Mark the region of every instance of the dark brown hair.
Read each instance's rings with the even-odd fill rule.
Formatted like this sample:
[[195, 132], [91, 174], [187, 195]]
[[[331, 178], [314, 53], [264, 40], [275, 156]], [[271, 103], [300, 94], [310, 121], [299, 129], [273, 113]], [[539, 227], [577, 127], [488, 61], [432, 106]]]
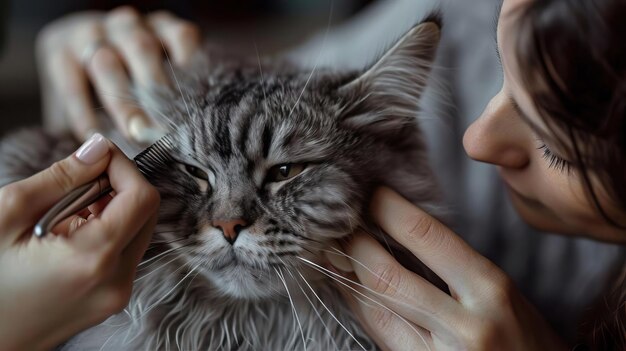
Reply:
[[[584, 183], [588, 197], [602, 216], [616, 227], [625, 228], [626, 194], [626, 0], [535, 0], [521, 11], [518, 19], [520, 32], [517, 41], [516, 52], [522, 83], [543, 120], [558, 135], [565, 135], [552, 141], [566, 149], [568, 158], [579, 173]], [[599, 315], [594, 322], [585, 322], [586, 333], [582, 338], [589, 349], [604, 350], [626, 350], [626, 306], [626, 273], [623, 267], [619, 267], [621, 272], [612, 292], [603, 297]], [[606, 211], [598, 200], [599, 189], [607, 194], [621, 216]], [[601, 188], [594, 188], [591, 178], [598, 178]]]

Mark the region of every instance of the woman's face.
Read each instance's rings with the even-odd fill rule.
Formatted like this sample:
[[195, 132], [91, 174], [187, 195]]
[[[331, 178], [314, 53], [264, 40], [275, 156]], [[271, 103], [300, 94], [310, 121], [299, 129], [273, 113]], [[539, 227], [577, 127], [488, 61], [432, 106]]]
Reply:
[[[626, 242], [626, 232], [610, 225], [600, 214], [586, 196], [582, 179], [575, 167], [568, 171], [564, 150], [560, 150], [548, 140], [551, 133], [539, 116], [518, 77], [525, 72], [518, 72], [515, 54], [517, 18], [520, 8], [528, 5], [533, 0], [504, 0], [500, 16], [497, 33], [499, 50], [504, 74], [504, 83], [502, 89], [490, 102], [480, 118], [473, 123], [466, 132], [463, 140], [466, 151], [471, 158], [496, 165], [505, 184], [515, 207], [525, 221], [540, 230], [576, 235], [581, 234], [601, 240]], [[608, 199], [598, 187], [594, 187], [597, 191], [601, 205], [612, 214]]]

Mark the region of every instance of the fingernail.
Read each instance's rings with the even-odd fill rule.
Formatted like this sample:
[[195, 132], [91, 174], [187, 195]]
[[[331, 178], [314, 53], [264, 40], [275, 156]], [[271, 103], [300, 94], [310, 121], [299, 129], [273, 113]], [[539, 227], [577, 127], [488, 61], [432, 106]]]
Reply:
[[349, 259], [340, 252], [325, 252], [324, 254], [329, 263], [334, 267], [341, 272], [349, 273], [355, 271], [351, 264]]
[[109, 150], [109, 147], [105, 138], [100, 134], [96, 133], [89, 138], [76, 152], [75, 155], [78, 160], [85, 164], [94, 164], [108, 154]]
[[148, 143], [150, 144], [155, 142], [162, 137], [165, 133], [157, 128], [153, 128], [148, 126], [143, 117], [139, 116], [133, 116], [130, 120], [128, 126], [130, 136], [138, 143]]
[[87, 222], [87, 220], [81, 217], [75, 217], [70, 223], [69, 227], [68, 234], [72, 234], [74, 232]]
[[143, 133], [144, 129], [147, 129], [147, 125], [143, 118], [139, 116], [135, 116], [131, 117], [128, 124], [128, 128], [130, 136], [136, 141], [140, 140]]

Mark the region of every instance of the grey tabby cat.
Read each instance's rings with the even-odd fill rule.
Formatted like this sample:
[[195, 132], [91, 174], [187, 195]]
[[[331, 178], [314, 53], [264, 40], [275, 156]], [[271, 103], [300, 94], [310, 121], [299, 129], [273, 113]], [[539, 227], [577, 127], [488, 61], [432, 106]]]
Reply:
[[[178, 74], [181, 87], [152, 89], [138, 93], [142, 104], [162, 125], [167, 126], [176, 144], [173, 166], [148, 176], [163, 197], [159, 219], [152, 243], [138, 271], [131, 300], [125, 310], [70, 340], [63, 348], [72, 350], [374, 350], [378, 347], [363, 330], [341, 297], [337, 283], [333, 285], [322, 263], [322, 253], [336, 254], [331, 244], [361, 227], [377, 232], [367, 220], [367, 205], [375, 185], [386, 184], [423, 208], [434, 210], [439, 198], [416, 121], [419, 98], [425, 86], [439, 39], [439, 20], [432, 18], [413, 28], [365, 72], [339, 73], [321, 69], [312, 74], [278, 63], [211, 63], [208, 73]], [[73, 145], [33, 130], [11, 135], [0, 144], [0, 184], [29, 175], [73, 150]], [[418, 269], [414, 257], [409, 264]]]

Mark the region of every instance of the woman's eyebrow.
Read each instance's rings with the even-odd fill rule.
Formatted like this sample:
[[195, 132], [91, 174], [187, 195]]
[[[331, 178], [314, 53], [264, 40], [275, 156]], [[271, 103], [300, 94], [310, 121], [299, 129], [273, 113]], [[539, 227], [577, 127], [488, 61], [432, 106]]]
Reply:
[[510, 104], [513, 106], [516, 111], [523, 119], [527, 121], [529, 120], [527, 116], [522, 110], [518, 103], [517, 102], [513, 97], [511, 94], [507, 94]]

